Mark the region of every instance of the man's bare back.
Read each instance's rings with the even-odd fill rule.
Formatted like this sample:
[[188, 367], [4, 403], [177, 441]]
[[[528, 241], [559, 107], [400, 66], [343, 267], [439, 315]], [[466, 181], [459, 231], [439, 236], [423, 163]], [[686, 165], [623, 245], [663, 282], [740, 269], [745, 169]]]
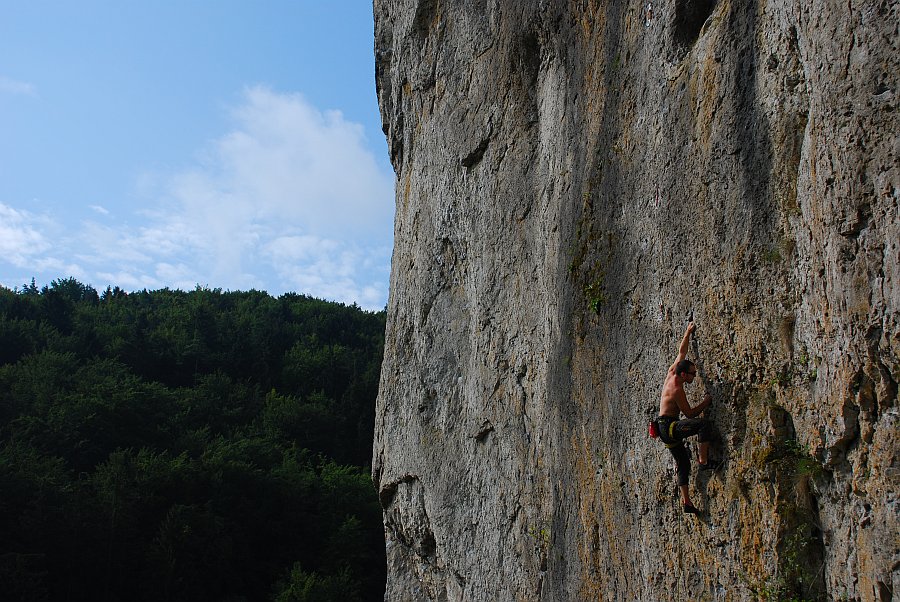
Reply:
[[680, 411], [680, 407], [688, 405], [686, 395], [681, 380], [677, 378], [673, 370], [670, 368], [666, 377], [661, 396], [660, 404], [659, 415], [678, 418]]

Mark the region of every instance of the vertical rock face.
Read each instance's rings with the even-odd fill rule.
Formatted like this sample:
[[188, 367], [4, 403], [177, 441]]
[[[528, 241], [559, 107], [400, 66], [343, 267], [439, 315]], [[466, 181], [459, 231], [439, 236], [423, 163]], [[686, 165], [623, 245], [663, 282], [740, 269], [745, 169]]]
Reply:
[[[395, 241], [386, 349], [377, 414], [373, 474], [384, 510], [389, 564], [387, 600], [750, 600], [768, 596], [887, 601], [900, 596], [900, 423], [897, 382], [900, 378], [900, 186], [898, 6], [896, 1], [635, 0], [375, 0], [377, 90], [397, 180]], [[710, 390], [723, 470], [690, 478], [694, 500], [706, 510], [700, 519], [681, 514], [669, 453], [645, 431], [657, 408], [661, 386], [691, 311], [699, 328], [691, 353], [704, 379], [688, 397]]]

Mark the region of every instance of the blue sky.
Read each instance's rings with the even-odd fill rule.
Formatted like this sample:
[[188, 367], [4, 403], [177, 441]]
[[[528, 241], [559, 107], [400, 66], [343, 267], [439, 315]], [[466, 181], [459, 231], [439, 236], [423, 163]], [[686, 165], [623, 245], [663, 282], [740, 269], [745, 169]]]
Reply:
[[262, 289], [276, 296], [288, 290], [380, 310], [386, 303], [392, 236], [394, 180], [381, 127], [374, 85], [372, 8], [369, 0], [314, 1], [310, 0], [58, 0], [0, 1], [0, 284], [12, 288], [36, 279], [38, 286], [68, 275], [102, 290], [109, 284], [129, 290], [205, 286], [230, 290]]

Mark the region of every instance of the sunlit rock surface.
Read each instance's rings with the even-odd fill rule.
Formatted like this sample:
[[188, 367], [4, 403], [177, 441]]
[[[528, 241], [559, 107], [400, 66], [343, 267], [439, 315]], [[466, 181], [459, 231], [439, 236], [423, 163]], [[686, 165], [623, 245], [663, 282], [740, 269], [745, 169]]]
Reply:
[[[900, 424], [897, 383], [900, 378], [900, 234], [898, 176], [898, 4], [894, 1], [805, 1], [375, 0], [377, 87], [397, 185], [395, 238], [385, 357], [377, 413], [373, 474], [384, 509], [388, 556], [387, 600], [753, 600], [765, 595], [814, 599], [896, 601], [900, 584]], [[647, 420], [656, 412], [661, 385], [691, 311], [699, 327], [691, 353], [715, 399], [712, 411], [726, 465], [715, 475], [692, 475], [693, 500], [706, 510], [700, 520], [681, 514], [669, 452], [646, 435]]]

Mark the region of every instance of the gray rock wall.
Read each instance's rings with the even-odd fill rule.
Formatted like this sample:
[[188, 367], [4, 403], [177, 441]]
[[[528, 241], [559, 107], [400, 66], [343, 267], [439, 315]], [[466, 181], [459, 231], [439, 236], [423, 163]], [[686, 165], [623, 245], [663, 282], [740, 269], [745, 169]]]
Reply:
[[[655, 0], [651, 1], [374, 0], [378, 96], [397, 180], [395, 238], [386, 348], [377, 412], [373, 475], [384, 510], [389, 568], [386, 600], [752, 600], [770, 596], [886, 601], [900, 585], [900, 480], [898, 390], [900, 375], [900, 190], [898, 100], [898, 4], [894, 1]], [[661, 385], [691, 311], [699, 327], [691, 353], [704, 379], [690, 395], [696, 401], [708, 387], [725, 468], [712, 476], [692, 474], [692, 496], [707, 512], [699, 519], [682, 515], [667, 450], [646, 436], [646, 422], [656, 412]]]

